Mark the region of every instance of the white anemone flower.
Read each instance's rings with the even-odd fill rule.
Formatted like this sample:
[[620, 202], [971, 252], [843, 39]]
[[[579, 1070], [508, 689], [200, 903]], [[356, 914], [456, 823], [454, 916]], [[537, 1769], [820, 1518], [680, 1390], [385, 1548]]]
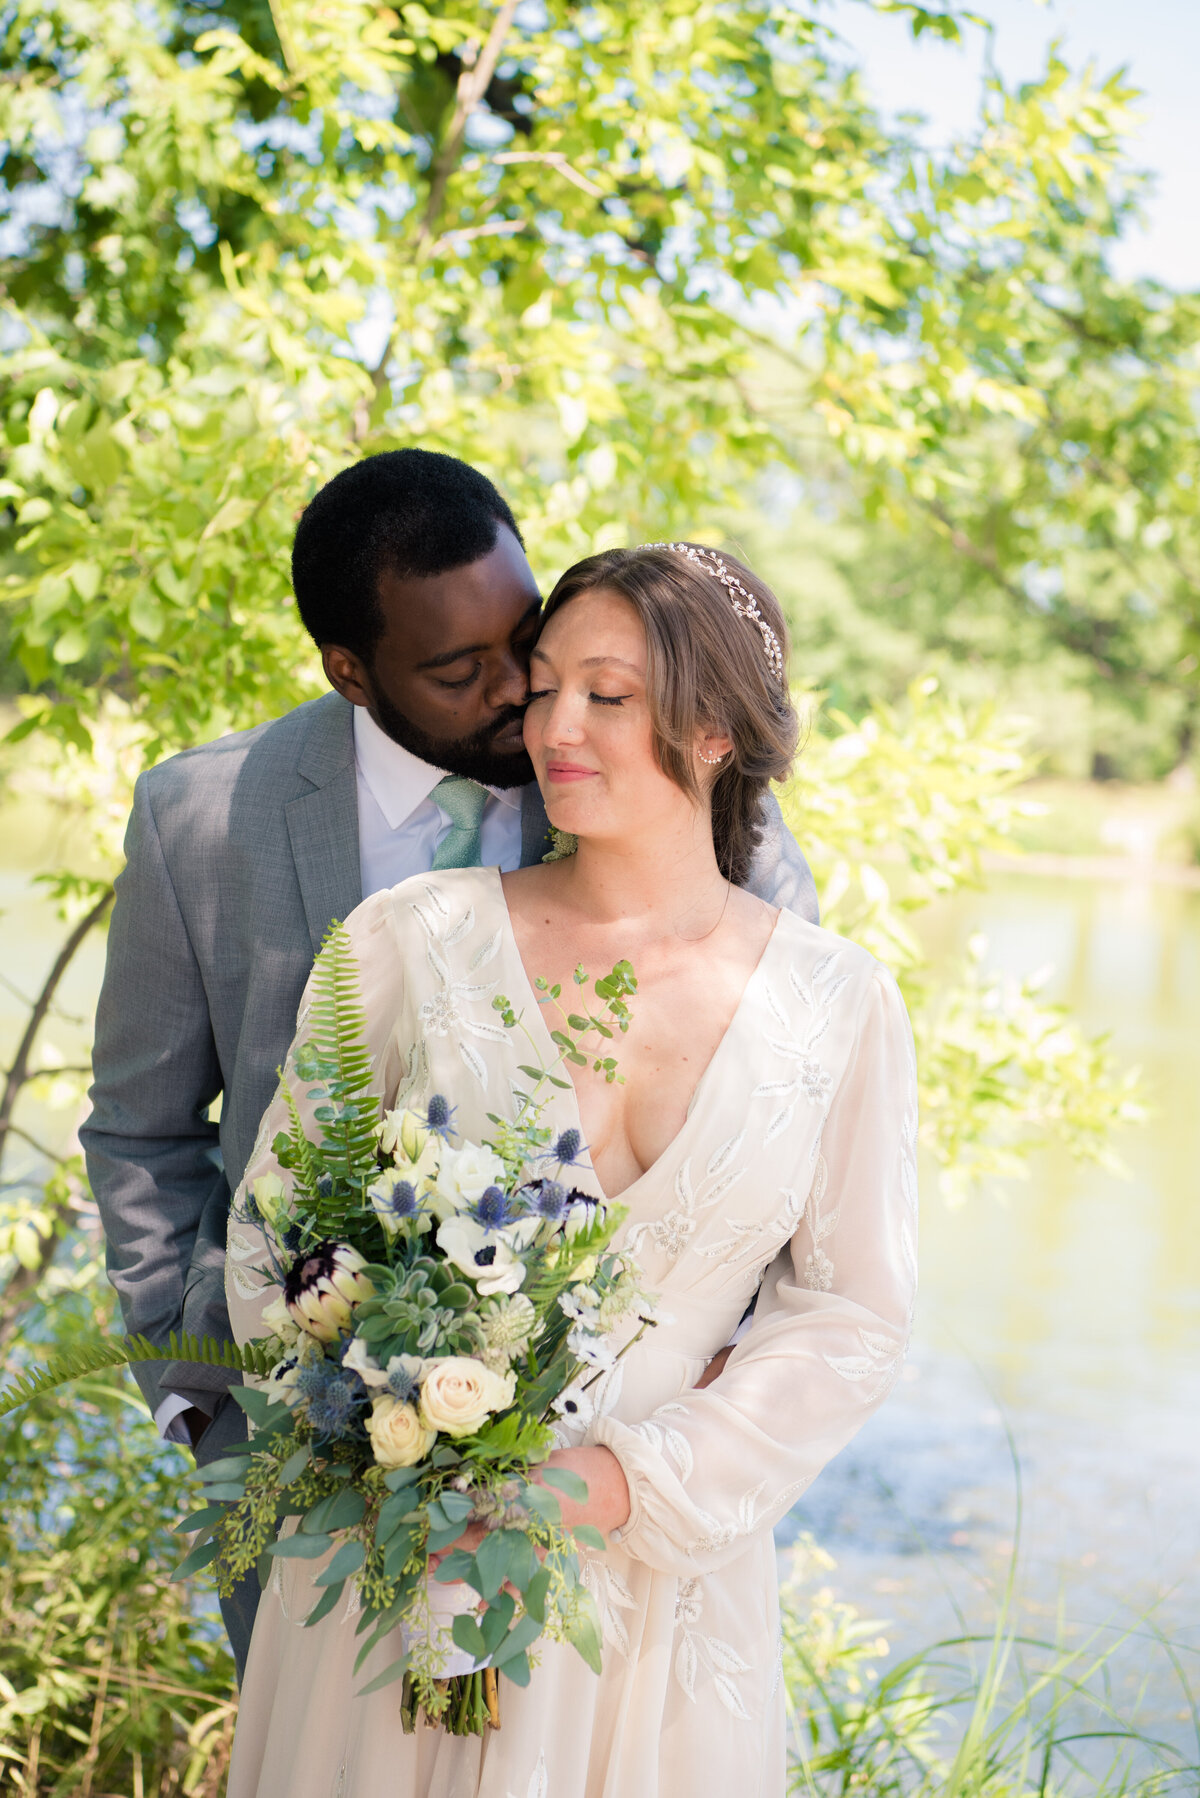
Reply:
[[600, 1372], [609, 1370], [616, 1362], [616, 1352], [607, 1339], [594, 1335], [585, 1327], [577, 1326], [567, 1336], [567, 1350], [577, 1359]]
[[457, 1216], [446, 1219], [437, 1232], [437, 1243], [451, 1263], [470, 1276], [481, 1296], [487, 1297], [502, 1293], [511, 1294], [518, 1291], [525, 1277], [526, 1267], [507, 1240], [505, 1231], [487, 1231], [467, 1217]]
[[437, 1198], [443, 1202], [438, 1208], [443, 1216], [461, 1211], [477, 1203], [487, 1187], [506, 1184], [507, 1174], [504, 1163], [491, 1149], [466, 1142], [461, 1148], [443, 1147], [435, 1188]]

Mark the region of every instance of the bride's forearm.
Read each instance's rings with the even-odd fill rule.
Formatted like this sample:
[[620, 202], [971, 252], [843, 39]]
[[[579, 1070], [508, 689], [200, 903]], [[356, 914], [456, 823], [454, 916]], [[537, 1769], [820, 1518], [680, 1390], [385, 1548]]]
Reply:
[[576, 1474], [587, 1484], [588, 1492], [586, 1500], [579, 1504], [556, 1490], [561, 1505], [563, 1525], [569, 1529], [586, 1524], [594, 1525], [606, 1535], [624, 1525], [629, 1519], [631, 1506], [628, 1484], [619, 1460], [608, 1448], [600, 1445], [556, 1450], [549, 1458], [549, 1466]]

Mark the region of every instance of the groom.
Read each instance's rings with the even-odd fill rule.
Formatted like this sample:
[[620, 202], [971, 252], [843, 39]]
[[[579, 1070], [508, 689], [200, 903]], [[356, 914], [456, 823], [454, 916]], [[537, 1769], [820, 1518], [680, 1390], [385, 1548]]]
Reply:
[[[226, 1216], [293, 1034], [299, 997], [326, 929], [370, 894], [428, 869], [492, 863], [507, 871], [540, 860], [548, 847], [546, 817], [522, 742], [521, 723], [540, 600], [511, 509], [483, 474], [448, 456], [410, 448], [370, 457], [342, 471], [309, 503], [296, 532], [292, 567], [296, 600], [334, 691], [277, 720], [173, 757], [140, 777], [126, 839], [127, 866], [118, 880], [96, 1028], [91, 1116], [80, 1134], [108, 1242], [108, 1273], [120, 1297], [126, 1329], [162, 1342], [172, 1330], [229, 1337], [224, 1281]], [[196, 1364], [145, 1363], [134, 1371], [162, 1432], [210, 1462], [245, 1434], [243, 1413], [228, 1398], [229, 1373]], [[763, 897], [816, 919], [816, 898], [809, 869], [774, 808], [749, 884]], [[253, 1579], [222, 1606], [241, 1676], [258, 1593]]]

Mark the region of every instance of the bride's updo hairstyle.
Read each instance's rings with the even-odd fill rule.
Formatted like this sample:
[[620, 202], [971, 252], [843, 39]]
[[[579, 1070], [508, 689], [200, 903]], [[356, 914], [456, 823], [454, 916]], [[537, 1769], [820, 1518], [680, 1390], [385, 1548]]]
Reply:
[[[617, 593], [632, 605], [643, 624], [648, 648], [647, 695], [658, 761], [666, 776], [699, 803], [707, 770], [694, 751], [698, 733], [728, 734], [733, 750], [714, 771], [711, 794], [713, 845], [721, 872], [734, 884], [745, 885], [764, 823], [763, 802], [770, 782], [788, 776], [800, 729], [786, 682], [787, 631], [781, 608], [769, 588], [739, 561], [693, 544], [654, 545], [629, 550], [615, 549], [584, 559], [563, 573], [545, 605], [542, 624], [581, 594], [601, 589]], [[757, 610], [758, 620], [743, 613], [748, 599]], [[733, 579], [733, 591], [721, 581], [718, 568]]]

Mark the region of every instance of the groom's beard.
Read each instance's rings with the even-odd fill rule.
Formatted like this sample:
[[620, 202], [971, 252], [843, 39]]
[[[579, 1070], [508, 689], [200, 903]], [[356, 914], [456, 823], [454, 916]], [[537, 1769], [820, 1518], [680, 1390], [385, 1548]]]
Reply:
[[389, 737], [416, 757], [450, 774], [466, 777], [488, 787], [509, 788], [530, 784], [535, 778], [532, 762], [524, 748], [505, 752], [494, 747], [496, 736], [523, 718], [523, 708], [513, 707], [500, 714], [486, 729], [461, 739], [438, 739], [415, 727], [377, 688], [373, 697], [375, 719]]

